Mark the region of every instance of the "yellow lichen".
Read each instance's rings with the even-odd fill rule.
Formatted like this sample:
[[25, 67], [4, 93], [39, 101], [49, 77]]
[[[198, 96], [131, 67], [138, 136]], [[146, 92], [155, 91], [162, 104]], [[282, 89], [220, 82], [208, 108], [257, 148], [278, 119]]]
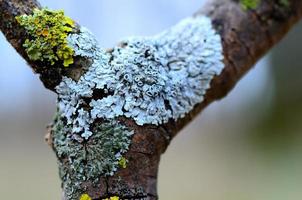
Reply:
[[80, 198], [80, 200], [92, 200], [90, 196], [87, 194], [83, 194]]
[[127, 159], [125, 157], [121, 157], [118, 163], [120, 167], [124, 168], [124, 170], [127, 166]]
[[60, 10], [54, 11], [47, 9], [35, 9], [32, 15], [22, 15], [16, 17], [18, 23], [26, 29], [30, 37], [26, 39], [23, 45], [24, 46], [28, 56], [31, 60], [38, 61], [44, 61], [48, 62], [53, 66], [57, 61], [61, 61], [64, 66], [67, 67], [75, 61], [73, 60], [74, 50], [68, 46], [67, 35], [73, 30], [74, 26], [74, 21], [70, 18], [64, 15], [64, 11]]
[[117, 196], [115, 196], [108, 198], [102, 200], [117, 200], [121, 199]]

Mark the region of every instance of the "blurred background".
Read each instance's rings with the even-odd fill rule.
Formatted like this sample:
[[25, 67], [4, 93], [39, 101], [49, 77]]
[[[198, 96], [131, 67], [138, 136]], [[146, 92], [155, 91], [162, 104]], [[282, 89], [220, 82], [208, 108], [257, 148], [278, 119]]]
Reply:
[[[302, 65], [302, 24], [298, 24], [294, 30], [250, 71], [226, 98], [209, 106], [203, 113], [176, 137], [162, 158], [159, 174], [159, 191], [160, 199], [167, 200], [199, 199], [206, 200], [292, 200], [301, 199], [302, 173], [302, 133]], [[55, 95], [43, 87], [37, 76], [33, 74], [24, 61], [7, 42], [2, 34], [0, 34], [0, 52], [1, 58], [0, 75], [0, 187], [1, 199], [60, 200], [61, 191], [55, 156], [44, 141], [45, 127], [52, 119], [55, 108]], [[126, 3], [118, 0], [96, 0], [77, 1], [67, 0], [61, 1], [41, 0], [41, 4], [52, 9], [64, 9], [67, 14], [94, 33], [104, 47], [111, 47], [123, 38], [135, 35], [151, 35], [157, 33], [174, 24], [183, 18], [190, 15], [202, 6], [203, 1], [187, 0], [151, 0], [153, 1], [130, 0]]]

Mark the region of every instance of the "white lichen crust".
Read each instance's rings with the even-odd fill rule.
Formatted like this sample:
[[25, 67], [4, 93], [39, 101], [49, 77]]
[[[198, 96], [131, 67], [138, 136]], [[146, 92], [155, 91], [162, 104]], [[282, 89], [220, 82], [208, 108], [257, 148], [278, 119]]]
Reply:
[[[177, 120], [192, 110], [195, 105], [202, 102], [207, 89], [209, 89], [211, 81], [215, 75], [219, 75], [224, 67], [221, 39], [212, 27], [211, 20], [206, 17], [187, 18], [170, 29], [154, 37], [132, 38], [123, 41], [121, 46], [114, 48], [112, 52], [107, 52], [98, 45], [93, 35], [86, 29], [82, 28], [80, 33], [73, 34], [68, 37], [69, 44], [74, 48], [76, 55], [91, 59], [93, 63], [85, 74], [77, 82], [65, 76], [60, 85], [56, 88], [59, 96], [58, 101], [60, 111], [67, 120], [68, 124], [73, 126], [73, 132], [87, 139], [93, 134], [89, 127], [97, 118], [112, 119], [121, 116], [133, 119], [139, 125], [150, 124], [159, 125], [165, 123], [170, 119]], [[95, 91], [101, 91], [102, 95], [98, 98], [92, 97]]]

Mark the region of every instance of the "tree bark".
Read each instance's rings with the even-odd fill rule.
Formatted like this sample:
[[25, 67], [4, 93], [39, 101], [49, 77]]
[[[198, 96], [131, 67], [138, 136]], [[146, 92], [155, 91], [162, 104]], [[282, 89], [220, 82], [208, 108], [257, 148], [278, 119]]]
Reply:
[[[92, 199], [103, 199], [111, 196], [118, 195], [123, 199], [158, 199], [157, 192], [157, 177], [160, 155], [165, 151], [173, 137], [198, 114], [208, 105], [212, 102], [220, 99], [227, 95], [244, 74], [269, 50], [279, 41], [302, 16], [302, 0], [289, 0], [289, 6], [282, 5], [279, 0], [262, 0], [256, 9], [244, 10], [238, 1], [232, 0], [209, 0], [205, 6], [199, 11], [194, 16], [205, 15], [210, 17], [215, 28], [222, 38], [225, 68], [221, 74], [213, 79], [211, 83], [211, 87], [207, 91], [203, 102], [195, 106], [193, 110], [184, 117], [176, 121], [172, 120], [165, 124], [159, 126], [151, 125], [139, 126], [131, 120], [124, 118], [118, 119], [130, 129], [135, 131], [130, 148], [126, 155], [129, 163], [126, 169], [121, 169], [113, 177], [101, 177], [98, 186], [86, 185], [85, 187]], [[38, 73], [46, 88], [55, 91], [54, 89], [60, 82], [63, 76], [80, 76], [82, 72], [79, 66], [75, 65], [72, 69], [52, 68], [44, 67], [42, 62], [34, 62], [30, 60], [25, 52], [23, 45], [26, 38], [26, 32], [17, 22], [15, 17], [22, 14], [31, 14], [34, 8], [40, 8], [39, 3], [35, 0], [0, 0], [0, 29], [12, 45], [28, 63], [32, 68], [34, 72]], [[51, 144], [52, 137], [49, 138]]]

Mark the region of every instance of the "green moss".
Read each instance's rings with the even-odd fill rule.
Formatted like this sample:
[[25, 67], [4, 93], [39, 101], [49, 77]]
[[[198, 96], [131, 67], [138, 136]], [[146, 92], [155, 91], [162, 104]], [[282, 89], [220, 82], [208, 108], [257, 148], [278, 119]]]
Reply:
[[259, 4], [261, 0], [240, 0], [240, 3], [244, 10], [255, 9], [256, 9]]
[[[59, 171], [63, 184], [63, 188], [65, 192], [65, 196], [67, 200], [79, 199], [81, 195], [86, 193], [83, 183], [98, 184], [99, 177], [112, 176], [118, 168], [125, 167], [127, 161], [122, 155], [128, 150], [133, 132], [128, 130], [127, 128], [115, 121], [98, 123], [92, 130], [93, 134], [88, 140], [81, 143], [74, 139], [77, 135], [72, 135], [72, 127], [66, 124], [65, 120], [58, 114], [55, 120], [52, 132], [53, 142], [53, 146], [59, 161]], [[123, 160], [123, 166], [119, 165], [121, 160]]]
[[68, 17], [64, 15], [64, 11], [60, 10], [58, 11], [54, 11], [47, 9], [35, 9], [32, 15], [22, 15], [16, 17], [18, 23], [26, 29], [30, 37], [25, 40], [24, 46], [28, 56], [31, 60], [36, 61], [46, 61], [53, 65], [60, 60], [66, 68], [67, 67], [74, 62], [73, 59], [74, 50], [70, 47], [68, 45], [67, 39], [68, 33], [71, 33], [75, 25], [73, 20]]

